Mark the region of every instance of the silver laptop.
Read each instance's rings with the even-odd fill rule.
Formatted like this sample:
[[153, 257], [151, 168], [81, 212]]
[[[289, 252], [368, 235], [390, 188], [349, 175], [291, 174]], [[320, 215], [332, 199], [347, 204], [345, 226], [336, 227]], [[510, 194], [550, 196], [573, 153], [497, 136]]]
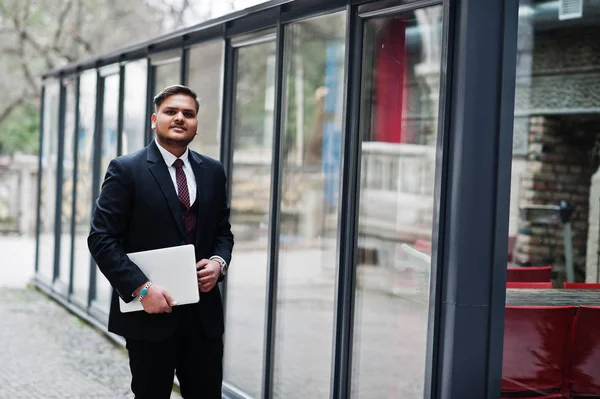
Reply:
[[[135, 263], [148, 277], [153, 284], [163, 287], [167, 290], [173, 299], [179, 305], [194, 303], [199, 302], [199, 289], [197, 281], [195, 253], [193, 244], [139, 252], [127, 254], [131, 261]], [[120, 311], [124, 313], [144, 310], [141, 302], [136, 298], [127, 304], [119, 297], [120, 307]]]

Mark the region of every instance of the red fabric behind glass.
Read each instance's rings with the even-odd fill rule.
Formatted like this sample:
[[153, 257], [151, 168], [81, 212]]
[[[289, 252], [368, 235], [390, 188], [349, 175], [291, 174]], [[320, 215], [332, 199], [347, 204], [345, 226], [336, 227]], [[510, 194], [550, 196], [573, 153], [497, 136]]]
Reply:
[[575, 310], [574, 306], [540, 306], [536, 307], [514, 306], [507, 306], [505, 316], [504, 350], [502, 376], [502, 387], [503, 397], [510, 392], [529, 392], [538, 394], [545, 393], [549, 397], [561, 397], [561, 393], [565, 388], [563, 384], [564, 369], [568, 366], [567, 360], [569, 339]]
[[575, 319], [573, 331], [573, 341], [571, 353], [571, 373], [570, 377], [571, 389], [571, 393], [575, 396], [580, 395], [594, 397], [600, 397], [600, 307], [592, 307], [580, 306]]
[[405, 90], [407, 59], [405, 40], [406, 22], [400, 18], [396, 18], [385, 21], [378, 34], [375, 67], [375, 135], [374, 140], [381, 142], [399, 143], [404, 142], [412, 142], [407, 133], [403, 121], [406, 113], [407, 94]]
[[507, 268], [507, 282], [547, 282], [551, 281], [552, 266], [541, 266], [539, 267], [529, 267]]

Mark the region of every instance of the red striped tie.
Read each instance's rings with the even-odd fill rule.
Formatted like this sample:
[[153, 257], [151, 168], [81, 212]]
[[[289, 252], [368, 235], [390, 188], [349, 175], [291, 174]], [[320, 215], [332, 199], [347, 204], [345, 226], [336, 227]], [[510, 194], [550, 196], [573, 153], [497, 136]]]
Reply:
[[184, 162], [180, 159], [176, 159], [173, 165], [176, 170], [176, 179], [178, 191], [178, 196], [179, 200], [186, 208], [190, 208], [190, 200], [188, 188], [187, 181], [183, 168]]

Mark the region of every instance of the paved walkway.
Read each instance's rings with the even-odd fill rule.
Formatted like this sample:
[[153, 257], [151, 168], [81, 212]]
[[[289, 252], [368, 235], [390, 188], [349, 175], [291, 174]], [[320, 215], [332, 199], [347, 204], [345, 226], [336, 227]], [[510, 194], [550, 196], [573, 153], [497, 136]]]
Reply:
[[24, 288], [32, 277], [35, 269], [34, 265], [35, 259], [35, 238], [31, 236], [0, 235], [0, 253], [2, 257], [0, 261], [0, 290], [5, 287], [20, 288]]
[[[115, 345], [99, 331], [86, 324], [49, 298], [35, 289], [19, 289], [2, 287], [0, 291], [0, 398], [13, 399], [20, 398], [35, 399], [39, 398], [82, 399], [129, 398], [133, 396], [129, 390], [130, 376], [126, 351]], [[181, 398], [175, 392], [171, 398]]]
[[[0, 237], [0, 390], [0, 398], [130, 398], [127, 354], [100, 332], [82, 322], [56, 303], [37, 291], [24, 288], [33, 274], [34, 242], [30, 237]], [[323, 270], [320, 263], [333, 265], [336, 261], [310, 262], [326, 255], [310, 250], [289, 249], [280, 261], [275, 358], [274, 398], [319, 398], [328, 396], [330, 388], [335, 285], [333, 269]], [[428, 305], [425, 294], [415, 295], [389, 295], [377, 289], [360, 289], [356, 299], [357, 306], [353, 371], [353, 394], [362, 398], [423, 398]], [[228, 279], [228, 304], [224, 370], [226, 380], [255, 397], [260, 397], [263, 355], [266, 269], [265, 253], [239, 248]], [[389, 285], [391, 280], [400, 288], [410, 288], [416, 280], [410, 276], [391, 274], [377, 277]], [[357, 282], [366, 285], [366, 275]]]

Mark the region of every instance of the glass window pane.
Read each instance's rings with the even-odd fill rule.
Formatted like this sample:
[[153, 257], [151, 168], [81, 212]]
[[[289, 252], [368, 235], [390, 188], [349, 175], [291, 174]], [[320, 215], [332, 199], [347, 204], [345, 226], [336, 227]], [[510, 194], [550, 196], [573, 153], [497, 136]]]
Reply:
[[48, 283], [52, 283], [54, 271], [54, 251], [55, 239], [54, 235], [56, 198], [57, 192], [56, 181], [58, 146], [58, 126], [60, 87], [58, 81], [48, 81], [45, 85], [43, 132], [43, 147], [41, 151], [42, 172], [41, 181], [40, 227], [38, 269], [38, 278]]
[[138, 61], [128, 63], [125, 67], [124, 113], [123, 123], [122, 146], [122, 154], [128, 154], [136, 151], [145, 147], [145, 141], [147, 81], [147, 60], [143, 59]]
[[87, 238], [90, 230], [92, 199], [93, 161], [94, 129], [96, 98], [96, 87], [97, 79], [95, 70], [83, 72], [80, 78], [79, 121], [77, 136], [77, 145], [78, 157], [77, 161], [76, 202], [75, 224], [76, 222], [75, 241], [74, 275], [73, 280], [74, 290], [72, 300], [81, 306], [87, 306], [88, 296], [91, 257], [87, 244]]
[[238, 69], [236, 73], [236, 91], [233, 140], [233, 169], [230, 176], [232, 182], [231, 217], [232, 229], [235, 235], [235, 243], [231, 266], [228, 277], [224, 371], [225, 380], [253, 397], [260, 397], [263, 371], [264, 326], [265, 320], [267, 254], [272, 160], [273, 121], [272, 116], [274, 103], [273, 92], [275, 81], [275, 42], [269, 42], [238, 50]]
[[370, 20], [365, 25], [363, 61], [363, 75], [360, 135], [362, 139], [357, 254], [356, 265], [357, 281], [352, 396], [360, 398], [423, 398], [424, 391], [429, 295], [431, 238], [434, 206], [434, 185], [442, 39], [442, 5], [413, 11], [400, 16]]
[[200, 107], [198, 115], [198, 135], [190, 145], [192, 149], [216, 159], [220, 158], [220, 139], [222, 87], [222, 73], [224, 44], [221, 40], [203, 44], [189, 50], [188, 77], [188, 84], [197, 94], [200, 101]]
[[338, 262], [338, 208], [340, 185], [344, 92], [344, 74], [346, 13], [339, 13], [292, 24], [287, 28], [288, 40], [285, 70], [287, 82], [285, 97], [281, 185], [281, 216], [279, 253], [274, 398], [328, 398], [331, 382], [333, 325], [334, 315], [335, 279]]
[[502, 397], [529, 397], [556, 393], [565, 397], [600, 397], [600, 344], [598, 340], [598, 310], [585, 307], [600, 305], [599, 245], [600, 237], [600, 63], [600, 4], [596, 2], [521, 1], [519, 9], [512, 172], [508, 248], [507, 283], [502, 380]]
[[153, 67], [154, 69], [154, 90], [156, 92], [152, 94], [152, 96], [156, 95], [161, 91], [168, 86], [182, 83], [180, 80], [180, 62], [178, 61]]
[[73, 195], [74, 149], [74, 144], [76, 87], [74, 82], [70, 81], [65, 85], [66, 97], [65, 102], [64, 149], [63, 172], [62, 198], [61, 221], [61, 240], [60, 267], [58, 281], [60, 281], [60, 285], [59, 289], [66, 294], [69, 286], [72, 242], [71, 237]]
[[[111, 160], [117, 157], [118, 123], [119, 81], [119, 74], [104, 77], [104, 83], [102, 123], [102, 133], [100, 173], [102, 177], [100, 184], [104, 181], [104, 176]], [[108, 313], [110, 309], [110, 301], [112, 293], [112, 288], [110, 284], [103, 274], [99, 272], [96, 275], [96, 293], [95, 304]]]

